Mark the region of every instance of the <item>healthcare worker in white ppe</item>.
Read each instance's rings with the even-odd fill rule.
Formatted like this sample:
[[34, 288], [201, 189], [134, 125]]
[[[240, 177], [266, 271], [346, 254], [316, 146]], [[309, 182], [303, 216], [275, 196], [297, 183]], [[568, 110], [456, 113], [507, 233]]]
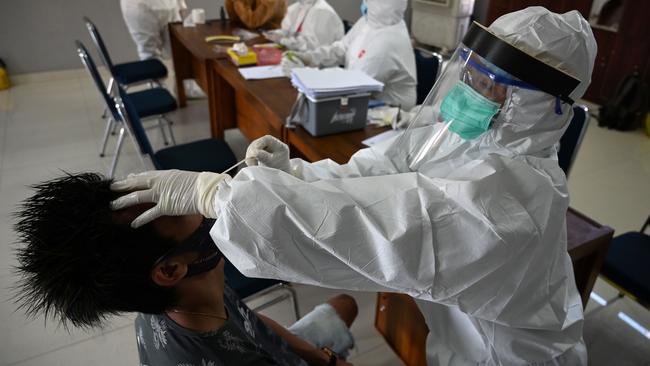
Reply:
[[[185, 0], [121, 0], [120, 5], [125, 22], [133, 40], [136, 45], [139, 58], [142, 60], [157, 58], [161, 60], [169, 54], [170, 43], [168, 31], [168, 23], [181, 21], [186, 14], [182, 14], [187, 10], [187, 5]], [[184, 80], [184, 84], [185, 94], [191, 98], [201, 98], [206, 95], [194, 80]]]
[[399, 106], [407, 110], [412, 108], [416, 102], [416, 71], [414, 54], [408, 30], [403, 18], [407, 5], [407, 0], [367, 0], [367, 12], [355, 24], [352, 28], [340, 41], [305, 52], [286, 52], [282, 62], [286, 74], [293, 68], [306, 66], [315, 67], [334, 67], [342, 65], [347, 69], [360, 70], [385, 84], [384, 91], [374, 97], [393, 106]]
[[181, 21], [181, 11], [188, 9], [185, 0], [121, 0], [120, 4], [124, 19], [126, 23], [132, 38], [136, 45], [139, 58], [143, 60], [153, 58], [157, 58], [162, 59], [164, 49], [168, 48], [169, 43], [167, 27], [167, 23]]
[[330, 6], [326, 0], [299, 0], [288, 7], [287, 12], [281, 23], [281, 29], [269, 31], [264, 34], [267, 39], [285, 46], [288, 50], [303, 51], [311, 50], [323, 45], [329, 45], [341, 39], [344, 35], [344, 28], [343, 23], [336, 11]]
[[158, 216], [197, 213], [217, 219], [211, 233], [220, 250], [246, 276], [280, 279], [340, 289], [401, 292], [415, 297], [430, 330], [427, 342], [428, 365], [587, 365], [586, 350], [582, 336], [583, 312], [566, 246], [566, 212], [568, 205], [567, 179], [557, 163], [557, 145], [572, 116], [571, 104], [583, 95], [589, 83], [597, 48], [588, 22], [576, 11], [556, 15], [539, 6], [501, 16], [488, 28], [473, 24], [428, 96], [421, 111], [399, 137], [356, 153], [347, 164], [340, 165], [328, 160], [311, 163], [298, 159], [289, 160], [287, 146], [269, 136], [251, 143], [247, 155], [253, 166], [243, 169], [232, 179], [221, 174], [166, 171], [143, 173], [114, 184], [113, 189], [130, 192], [113, 203], [115, 209], [143, 202], [157, 202], [156, 206], [132, 223], [136, 227]]

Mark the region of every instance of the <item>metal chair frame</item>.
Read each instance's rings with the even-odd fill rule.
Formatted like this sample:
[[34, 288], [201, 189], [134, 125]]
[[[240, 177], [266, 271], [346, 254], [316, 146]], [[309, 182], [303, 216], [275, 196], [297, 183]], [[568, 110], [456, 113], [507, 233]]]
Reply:
[[[105, 103], [105, 108], [106, 112], [114, 110], [108, 103], [114, 103], [113, 97], [109, 94], [104, 92], [103, 82], [94, 62], [82, 42], [76, 41], [78, 55], [91, 77], [94, 81]], [[123, 125], [122, 120], [116, 120], [120, 115], [115, 115], [111, 112], [106, 124], [103, 138], [102, 147], [100, 153], [100, 157], [104, 157], [108, 141], [108, 136], [117, 130], [118, 125]], [[143, 121], [156, 120], [161, 132], [165, 145], [169, 144], [165, 130], [165, 125], [167, 125], [172, 143], [175, 145], [176, 143], [171, 125], [172, 121], [169, 120], [166, 115], [157, 115], [144, 118]], [[122, 126], [118, 133], [118, 137], [115, 151], [108, 174], [109, 178], [113, 177], [119, 158], [119, 153], [121, 149], [125, 133], [124, 129]]]
[[[443, 67], [443, 59], [442, 55], [437, 52], [420, 47], [417, 46], [413, 48], [415, 53], [416, 52], [421, 52], [426, 54], [438, 60], [437, 67], [436, 71], [435, 69], [436, 74], [434, 80], [434, 85], [436, 84], [435, 83], [441, 75], [441, 71]], [[425, 101], [426, 99], [426, 95], [424, 99]]]
[[[114, 75], [114, 65], [103, 40], [97, 28], [94, 24], [88, 17], [84, 16], [83, 20], [100, 57], [103, 63], [108, 70], [110, 76], [106, 90], [107, 94], [115, 97], [117, 94], [116, 81]], [[157, 85], [159, 87], [165, 87], [158, 79], [152, 79], [150, 80], [145, 80], [122, 86], [125, 90], [129, 87], [147, 84]], [[108, 115], [108, 110], [105, 108], [102, 114], [102, 118], [106, 118]], [[114, 136], [115, 131], [111, 132]]]
[[249, 296], [242, 300], [245, 302], [249, 302], [273, 292], [280, 291], [284, 292], [284, 293], [259, 305], [252, 309], [255, 311], [261, 311], [287, 299], [291, 299], [294, 313], [296, 320], [300, 319], [300, 314], [296, 291], [290, 283], [279, 283]]

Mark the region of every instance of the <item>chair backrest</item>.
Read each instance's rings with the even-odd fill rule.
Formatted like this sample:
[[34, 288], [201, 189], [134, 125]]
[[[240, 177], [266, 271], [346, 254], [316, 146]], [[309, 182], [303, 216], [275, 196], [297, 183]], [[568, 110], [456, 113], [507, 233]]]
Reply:
[[574, 115], [566, 131], [560, 140], [560, 147], [558, 153], [558, 163], [568, 177], [571, 168], [583, 139], [589, 123], [590, 118], [587, 106], [575, 104], [573, 108]]
[[130, 99], [130, 97], [121, 86], [118, 87], [119, 93], [119, 99], [116, 98], [115, 104], [123, 122], [130, 130], [135, 137], [135, 139], [142, 153], [148, 155], [152, 161], [156, 169], [160, 169], [160, 165], [155, 156], [155, 153], [149, 140], [135, 107]]
[[93, 60], [83, 43], [78, 40], [75, 42], [78, 55], [94, 82], [102, 98], [106, 104], [106, 106], [115, 120], [121, 120], [115, 106], [114, 100], [108, 95], [106, 87], [100, 74]]
[[347, 34], [352, 27], [352, 24], [347, 20], [342, 20], [344, 28], [344, 33]]
[[99, 32], [93, 22], [89, 18], [84, 16], [83, 19], [89, 32], [92, 39], [105, 66], [109, 69], [109, 72], [113, 73], [113, 64], [107, 49]]
[[435, 83], [440, 69], [442, 65], [442, 57], [437, 53], [417, 48], [414, 49], [416, 63], [417, 85], [417, 105], [422, 104]]

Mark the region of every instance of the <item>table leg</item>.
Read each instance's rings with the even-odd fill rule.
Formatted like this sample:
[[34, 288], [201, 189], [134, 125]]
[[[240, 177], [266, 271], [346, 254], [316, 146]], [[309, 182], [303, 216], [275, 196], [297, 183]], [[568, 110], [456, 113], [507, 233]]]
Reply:
[[171, 22], [168, 28], [173, 62], [175, 77], [177, 100], [180, 108], [187, 106], [187, 102], [183, 80], [192, 78], [191, 65], [191, 61], [189, 52], [177, 38], [171, 27]]
[[215, 69], [215, 67], [208, 67], [208, 95], [209, 101], [210, 121], [212, 137], [219, 139], [224, 139], [224, 129], [236, 126], [236, 111], [234, 89]]

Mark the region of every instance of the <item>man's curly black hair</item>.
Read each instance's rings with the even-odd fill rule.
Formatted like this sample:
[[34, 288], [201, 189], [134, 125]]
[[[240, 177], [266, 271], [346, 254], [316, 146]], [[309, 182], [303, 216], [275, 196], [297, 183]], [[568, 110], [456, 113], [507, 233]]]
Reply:
[[175, 243], [156, 235], [150, 224], [138, 229], [132, 229], [127, 220], [119, 220], [119, 214], [110, 210], [109, 203], [118, 196], [109, 189], [111, 181], [95, 173], [71, 174], [33, 186], [37, 193], [23, 202], [19, 212], [14, 214], [18, 221], [15, 226], [20, 242], [17, 252], [19, 263], [16, 269], [21, 278], [16, 286], [18, 293], [16, 302], [31, 318], [42, 312], [46, 318], [52, 317], [67, 327], [68, 323], [80, 327], [101, 326], [107, 316], [128, 312], [160, 313], [172, 306], [176, 300], [173, 289], [158, 286], [151, 280], [150, 273], [153, 263]]

